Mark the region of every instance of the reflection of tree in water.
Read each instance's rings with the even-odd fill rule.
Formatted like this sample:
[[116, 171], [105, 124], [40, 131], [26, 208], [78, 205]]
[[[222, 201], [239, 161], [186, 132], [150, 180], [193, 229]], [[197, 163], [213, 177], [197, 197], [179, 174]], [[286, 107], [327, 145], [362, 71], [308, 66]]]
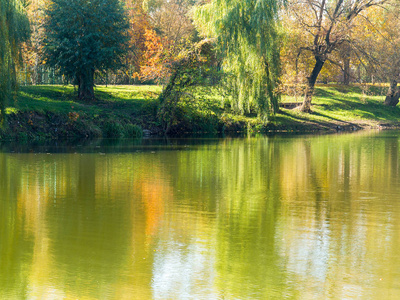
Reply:
[[63, 278], [73, 290], [82, 291], [89, 290], [84, 286], [93, 286], [91, 297], [102, 297], [107, 296], [121, 298], [125, 297], [145, 299], [150, 298], [151, 293], [150, 289], [152, 258], [153, 253], [150, 247], [145, 245], [152, 242], [147, 238], [156, 231], [156, 227], [163, 211], [157, 201], [163, 205], [163, 197], [170, 197], [159, 192], [168, 191], [168, 187], [163, 188], [163, 178], [158, 169], [149, 167], [153, 158], [147, 159], [143, 156], [137, 156], [129, 154], [119, 155], [104, 155], [94, 154], [81, 156], [79, 163], [79, 168], [72, 176], [77, 187], [74, 194], [64, 200], [62, 207], [57, 208], [57, 212], [50, 214], [55, 218], [51, 221], [53, 234], [60, 236], [56, 240], [54, 254], [57, 259], [57, 264], [64, 267], [64, 273]]
[[[282, 290], [278, 288], [286, 276], [284, 270], [279, 267], [281, 263], [276, 247], [275, 239], [276, 231], [276, 223], [279, 217], [280, 201], [279, 179], [281, 170], [281, 157], [280, 144], [271, 140], [265, 139], [252, 141], [247, 144], [238, 146], [234, 158], [226, 160], [237, 162], [242, 168], [230, 171], [231, 175], [224, 190], [228, 191], [223, 200], [223, 208], [218, 216], [217, 260], [217, 268], [219, 273], [218, 286], [223, 296], [229, 299], [234, 298], [245, 299], [243, 298], [266, 299], [274, 297], [283, 298]], [[239, 176], [239, 172], [244, 174]]]
[[[0, 215], [0, 296], [17, 295], [43, 296], [52, 293], [57, 296], [74, 297], [159, 299], [209, 295], [213, 297], [266, 299], [271, 298], [306, 298], [310, 295], [338, 298], [352, 297], [358, 295], [373, 298], [383, 291], [390, 295], [400, 288], [397, 280], [400, 261], [397, 255], [400, 227], [400, 205], [394, 197], [399, 194], [398, 137], [379, 139], [372, 136], [341, 136], [298, 138], [225, 139], [217, 142], [180, 147], [178, 151], [157, 150], [145, 153], [65, 155], [26, 154], [22, 155], [0, 154]], [[364, 290], [366, 281], [370, 290]]]
[[[0, 271], [0, 285], [7, 287], [1, 290], [3, 294], [15, 296], [19, 293], [24, 294], [28, 289], [31, 296], [40, 298], [51, 294], [58, 297], [97, 297], [108, 296], [120, 299], [128, 296], [143, 299], [150, 299], [152, 256], [152, 249], [144, 247], [146, 243], [146, 231], [155, 231], [156, 218], [160, 217], [155, 202], [158, 196], [150, 189], [159, 187], [149, 184], [140, 190], [141, 175], [136, 166], [140, 165], [137, 158], [133, 158], [129, 155], [63, 155], [27, 154], [14, 156], [6, 155], [1, 156], [2, 161], [0, 189], [2, 193], [2, 231], [0, 248], [3, 267]], [[146, 174], [161, 186], [163, 178], [157, 170], [151, 169]], [[153, 224], [148, 229], [147, 222]]]
[[[353, 296], [364, 291], [362, 281], [372, 281], [385, 268], [389, 268], [392, 281], [399, 262], [388, 263], [399, 243], [394, 230], [374, 225], [388, 223], [398, 228], [398, 222], [392, 223], [390, 215], [400, 213], [389, 200], [391, 194], [399, 194], [394, 183], [398, 181], [397, 140], [376, 139], [368, 134], [360, 137], [351, 136], [317, 137], [294, 139], [273, 139], [241, 141], [224, 141], [219, 145], [204, 146], [196, 151], [187, 151], [179, 155], [179, 169], [171, 170], [175, 190], [184, 191], [173, 200], [176, 207], [183, 207], [194, 214], [203, 213], [210, 218], [209, 225], [215, 217], [217, 231], [213, 241], [206, 243], [209, 248], [216, 247], [215, 258], [210, 257], [210, 261], [215, 263], [217, 274], [212, 274], [220, 293], [228, 297], [273, 297], [318, 295]], [[373, 260], [378, 264], [371, 270], [368, 266]], [[351, 286], [355, 289], [353, 294], [346, 289]], [[190, 240], [178, 240], [189, 245]], [[383, 244], [389, 251], [383, 254]], [[342, 274], [349, 274], [349, 278], [343, 278]], [[207, 229], [212, 236], [213, 229]]]
[[21, 178], [21, 172], [7, 159], [7, 155], [0, 154], [0, 213], [0, 298], [6, 299], [14, 295], [23, 298], [27, 293], [29, 283], [26, 277], [20, 275], [28, 272], [29, 263], [32, 261], [32, 257], [26, 254], [26, 249], [32, 250], [34, 245], [30, 235], [26, 234], [23, 229], [24, 217], [17, 214], [18, 206], [17, 197], [22, 185]]
[[[398, 189], [394, 183], [398, 181], [398, 139], [379, 139], [368, 135], [360, 137], [346, 136], [313, 138], [311, 144], [303, 141], [304, 149], [299, 151], [306, 158], [305, 168], [290, 172], [284, 176], [306, 179], [293, 181], [302, 185], [296, 188], [301, 192], [282, 199], [282, 214], [287, 216], [285, 222], [279, 225], [280, 247], [281, 255], [287, 258], [285, 267], [294, 285], [301, 287], [299, 296], [309, 294], [335, 298], [356, 297], [377, 297], [382, 291], [379, 276], [385, 275], [387, 280], [393, 282], [400, 264], [400, 260], [393, 260], [394, 254], [399, 245], [397, 230], [399, 226], [398, 217], [400, 210], [393, 205], [393, 195], [398, 195]], [[365, 282], [369, 282], [369, 288], [365, 290]], [[287, 152], [288, 157], [293, 154]]]
[[[90, 287], [103, 286], [103, 290], [91, 289], [91, 293], [95, 291], [100, 294], [89, 295], [93, 297], [100, 297], [117, 279], [120, 272], [124, 267], [125, 259], [129, 255], [127, 247], [130, 237], [130, 232], [121, 229], [121, 225], [129, 221], [125, 207], [109, 204], [116, 198], [113, 192], [117, 187], [110, 182], [110, 186], [101, 186], [97, 185], [103, 176], [107, 176], [107, 173], [101, 173], [101, 165], [108, 163], [107, 159], [98, 155], [81, 155], [75, 162], [78, 167], [67, 172], [64, 176], [70, 179], [70, 183], [77, 188], [69, 189], [69, 196], [62, 196], [57, 199], [57, 206], [52, 206], [46, 219], [48, 223], [52, 243], [51, 254], [54, 258], [60, 281], [60, 286], [68, 286], [73, 291], [85, 291], [84, 286]], [[78, 293], [75, 297], [83, 296]]]
[[[276, 287], [285, 275], [279, 268], [279, 258], [276, 254], [274, 238], [276, 221], [279, 215], [279, 188], [280, 152], [277, 144], [265, 139], [235, 140], [226, 139], [217, 144], [205, 145], [193, 151], [190, 150], [177, 154], [177, 166], [171, 165], [170, 171], [175, 193], [174, 201], [175, 211], [185, 213], [169, 216], [174, 232], [164, 232], [158, 245], [162, 252], [156, 254], [154, 287], [163, 287], [165, 298], [173, 298], [183, 291], [192, 295], [201, 295], [199, 289], [203, 288], [203, 296], [237, 298], [279, 296], [280, 292]], [[167, 280], [166, 270], [171, 270], [177, 273], [174, 279]], [[207, 290], [209, 285], [217, 287], [217, 290]], [[196, 267], [198, 261], [204, 262]]]

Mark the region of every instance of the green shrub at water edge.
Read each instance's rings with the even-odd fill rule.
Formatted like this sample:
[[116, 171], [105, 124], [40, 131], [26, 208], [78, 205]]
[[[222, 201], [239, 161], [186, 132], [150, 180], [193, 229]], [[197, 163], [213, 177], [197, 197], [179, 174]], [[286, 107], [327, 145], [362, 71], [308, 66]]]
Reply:
[[109, 121], [105, 121], [102, 127], [102, 129], [103, 137], [108, 138], [118, 138], [122, 137], [124, 133], [124, 129], [122, 125], [118, 122], [113, 120], [107, 120]]
[[17, 140], [22, 143], [24, 143], [28, 141], [28, 134], [25, 132], [19, 132], [17, 135]]
[[124, 136], [128, 138], [135, 138], [142, 137], [143, 135], [143, 131], [141, 127], [137, 125], [133, 124], [126, 124], [124, 129]]
[[80, 136], [93, 137], [97, 138], [102, 136], [103, 132], [102, 131], [97, 125], [92, 122], [88, 120], [83, 119], [81, 120], [77, 120], [75, 123], [75, 128], [76, 134], [75, 132], [74, 136]]

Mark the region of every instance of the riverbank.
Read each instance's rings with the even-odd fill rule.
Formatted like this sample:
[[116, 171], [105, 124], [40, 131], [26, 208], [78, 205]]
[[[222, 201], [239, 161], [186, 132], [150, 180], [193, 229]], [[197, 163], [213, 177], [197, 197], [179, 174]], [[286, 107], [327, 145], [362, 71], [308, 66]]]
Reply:
[[[91, 103], [84, 103], [76, 100], [74, 88], [70, 86], [25, 86], [20, 88], [19, 94], [14, 104], [7, 109], [7, 124], [0, 134], [1, 140], [19, 140], [23, 141], [72, 138], [131, 138], [146, 135], [162, 135], [162, 129], [157, 119], [158, 102], [157, 98], [162, 88], [158, 86], [124, 86], [96, 87], [97, 100]], [[324, 85], [316, 88], [311, 114], [300, 113], [294, 109], [281, 108], [279, 113], [270, 117], [267, 122], [262, 121], [253, 114], [239, 116], [232, 113], [227, 106], [221, 105], [221, 97], [217, 90], [199, 91], [191, 101], [185, 103], [178, 108], [170, 134], [176, 136], [193, 133], [241, 132], [239, 131], [267, 133], [283, 132], [306, 133], [325, 133], [373, 128], [398, 128], [400, 124], [400, 109], [387, 107], [383, 105], [386, 88], [376, 86], [362, 87], [358, 86]], [[281, 98], [283, 103], [289, 102], [293, 103], [301, 101], [301, 96], [297, 99], [293, 96], [286, 95]]]

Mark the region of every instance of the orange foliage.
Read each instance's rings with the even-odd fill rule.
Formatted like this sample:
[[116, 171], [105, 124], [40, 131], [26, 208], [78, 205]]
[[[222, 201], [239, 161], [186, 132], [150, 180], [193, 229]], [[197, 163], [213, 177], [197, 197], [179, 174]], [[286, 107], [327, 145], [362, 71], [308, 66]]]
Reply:
[[168, 76], [167, 69], [164, 65], [166, 61], [166, 55], [164, 55], [170, 51], [165, 51], [170, 47], [167, 38], [163, 38], [158, 35], [150, 23], [150, 18], [143, 8], [143, 0], [131, 0], [126, 2], [126, 9], [127, 9], [130, 21], [130, 32], [131, 38], [130, 42], [132, 51], [127, 56], [128, 62], [131, 66], [133, 70], [132, 77], [143, 81], [154, 80], [158, 81]]
[[132, 76], [139, 79], [140, 75], [141, 66], [146, 65], [146, 35], [146, 31], [150, 29], [149, 18], [142, 8], [142, 0], [131, 0], [126, 2], [126, 8], [128, 13], [130, 25], [130, 37], [131, 35], [130, 43], [132, 51], [127, 55], [128, 63], [132, 66], [133, 70]]
[[167, 69], [165, 66], [165, 61], [166, 57], [164, 54], [164, 46], [161, 37], [157, 35], [154, 30], [146, 30], [145, 35], [145, 43], [146, 51], [144, 56], [147, 63], [141, 66], [141, 80], [152, 80], [156, 79], [159, 80], [166, 76], [167, 76]]
[[[186, 15], [188, 9], [187, 5], [179, 4], [176, 0], [162, 3], [161, 7], [154, 11], [146, 11], [143, 7], [143, 0], [126, 0], [124, 5], [129, 19], [130, 27], [129, 31], [130, 39], [129, 43], [130, 47], [129, 51], [125, 54], [125, 63], [128, 68], [127, 72], [123, 71], [124, 80], [130, 77], [142, 81], [163, 81], [170, 75], [168, 65], [174, 61], [186, 44], [190, 43], [194, 31], [193, 26]], [[25, 44], [23, 54], [24, 62], [32, 79], [32, 83], [39, 83], [37, 76], [38, 69], [43, 62], [41, 56], [43, 39], [45, 33], [40, 25], [45, 18], [44, 9], [48, 4], [48, 0], [31, 0], [27, 10], [30, 19], [32, 32], [30, 44]]]

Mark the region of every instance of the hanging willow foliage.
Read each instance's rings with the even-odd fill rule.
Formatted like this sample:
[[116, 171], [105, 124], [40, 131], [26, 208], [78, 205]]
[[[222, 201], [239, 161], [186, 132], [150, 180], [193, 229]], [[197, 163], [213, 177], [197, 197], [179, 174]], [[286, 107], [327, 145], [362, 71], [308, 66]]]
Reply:
[[1, 0], [0, 3], [0, 97], [1, 123], [3, 122], [5, 114], [5, 105], [10, 98], [13, 90], [16, 90], [17, 83], [16, 80], [16, 66], [22, 61], [21, 56], [20, 47], [21, 43], [27, 39], [29, 34], [29, 21], [25, 12], [26, 2], [22, 0]]
[[278, 108], [279, 95], [276, 91], [280, 72], [280, 39], [278, 31], [278, 13], [282, 2], [278, 0], [212, 0], [212, 1], [195, 9], [194, 16], [196, 26], [205, 35], [218, 38], [218, 47], [224, 58], [223, 70], [228, 74], [227, 79], [230, 91], [233, 95], [232, 100], [232, 106], [242, 113], [249, 110], [254, 105], [260, 115], [266, 115], [271, 109], [275, 112]]

